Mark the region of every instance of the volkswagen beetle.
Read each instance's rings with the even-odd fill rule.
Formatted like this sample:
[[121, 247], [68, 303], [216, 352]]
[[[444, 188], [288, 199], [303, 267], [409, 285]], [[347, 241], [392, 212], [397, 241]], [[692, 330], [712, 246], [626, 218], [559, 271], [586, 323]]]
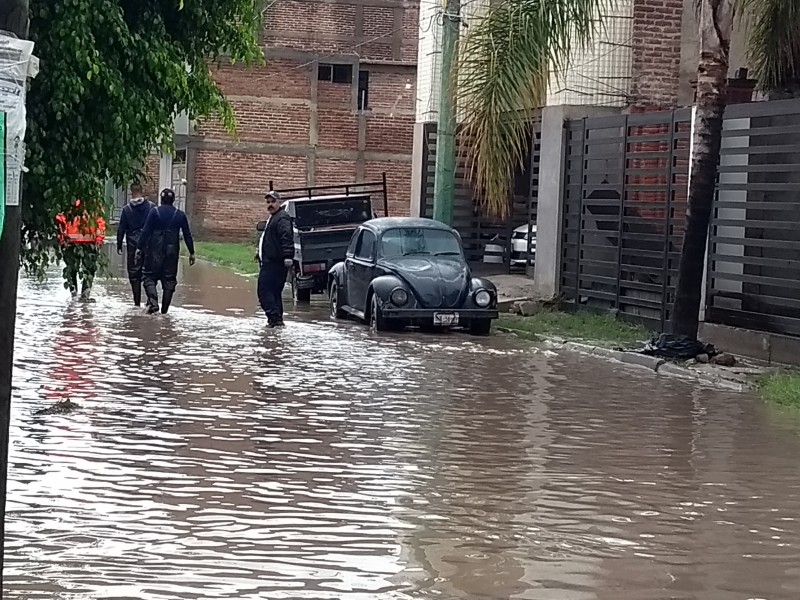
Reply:
[[352, 316], [367, 322], [377, 331], [400, 329], [406, 326], [440, 327], [464, 327], [477, 336], [490, 333], [492, 320], [498, 317], [496, 288], [489, 280], [472, 276], [465, 258], [459, 234], [450, 227], [430, 219], [399, 217], [373, 219], [362, 224], [353, 235], [346, 253], [346, 259], [331, 268], [328, 285], [331, 316], [340, 319]]

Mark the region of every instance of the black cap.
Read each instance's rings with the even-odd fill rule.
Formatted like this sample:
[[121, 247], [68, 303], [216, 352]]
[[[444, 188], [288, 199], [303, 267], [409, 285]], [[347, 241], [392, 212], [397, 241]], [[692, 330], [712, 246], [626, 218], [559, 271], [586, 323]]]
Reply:
[[175, 194], [173, 190], [169, 188], [165, 188], [160, 194], [160, 198], [163, 203], [165, 201], [170, 202], [174, 202], [175, 198]]

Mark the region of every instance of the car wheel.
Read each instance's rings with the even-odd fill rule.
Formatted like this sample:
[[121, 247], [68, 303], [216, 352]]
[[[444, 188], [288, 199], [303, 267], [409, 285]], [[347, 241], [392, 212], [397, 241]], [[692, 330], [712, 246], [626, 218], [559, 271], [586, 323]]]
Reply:
[[374, 292], [371, 296], [370, 321], [370, 325], [373, 331], [380, 332], [388, 331], [390, 328], [388, 322], [383, 316], [381, 308], [376, 294]]
[[347, 315], [341, 308], [341, 300], [338, 282], [334, 280], [331, 284], [329, 291], [330, 313], [332, 318], [337, 319], [345, 319]]
[[479, 320], [471, 321], [469, 329], [472, 335], [483, 336], [489, 335], [491, 328], [492, 323], [490, 319], [483, 319]]

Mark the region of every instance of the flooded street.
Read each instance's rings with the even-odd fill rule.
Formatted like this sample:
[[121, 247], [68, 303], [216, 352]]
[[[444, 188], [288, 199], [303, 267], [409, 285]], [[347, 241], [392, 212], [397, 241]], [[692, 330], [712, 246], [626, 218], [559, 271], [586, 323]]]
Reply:
[[[98, 280], [95, 305], [73, 303], [57, 277], [44, 285], [21, 280], [11, 438], [4, 599], [279, 599], [521, 598], [535, 600], [784, 600], [800, 598], [800, 423], [741, 394], [709, 390], [589, 358], [544, 352], [512, 338], [406, 333], [376, 336], [358, 324], [331, 322], [325, 303], [288, 313], [286, 329], [270, 330], [257, 310], [253, 282], [200, 263], [184, 270], [170, 315], [149, 317], [130, 305], [127, 280]], [[36, 416], [34, 412], [68, 396], [83, 409], [71, 415]]]

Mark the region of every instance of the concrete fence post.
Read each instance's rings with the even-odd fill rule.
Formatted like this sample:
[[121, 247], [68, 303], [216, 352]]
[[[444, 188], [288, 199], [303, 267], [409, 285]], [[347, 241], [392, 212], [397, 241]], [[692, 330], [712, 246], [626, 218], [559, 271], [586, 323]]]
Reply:
[[562, 227], [562, 199], [564, 183], [565, 106], [547, 106], [542, 111], [537, 216], [536, 251], [534, 274], [534, 288], [537, 295], [542, 298], [551, 298], [557, 295], [559, 290], [558, 282], [560, 269], [560, 242]]

